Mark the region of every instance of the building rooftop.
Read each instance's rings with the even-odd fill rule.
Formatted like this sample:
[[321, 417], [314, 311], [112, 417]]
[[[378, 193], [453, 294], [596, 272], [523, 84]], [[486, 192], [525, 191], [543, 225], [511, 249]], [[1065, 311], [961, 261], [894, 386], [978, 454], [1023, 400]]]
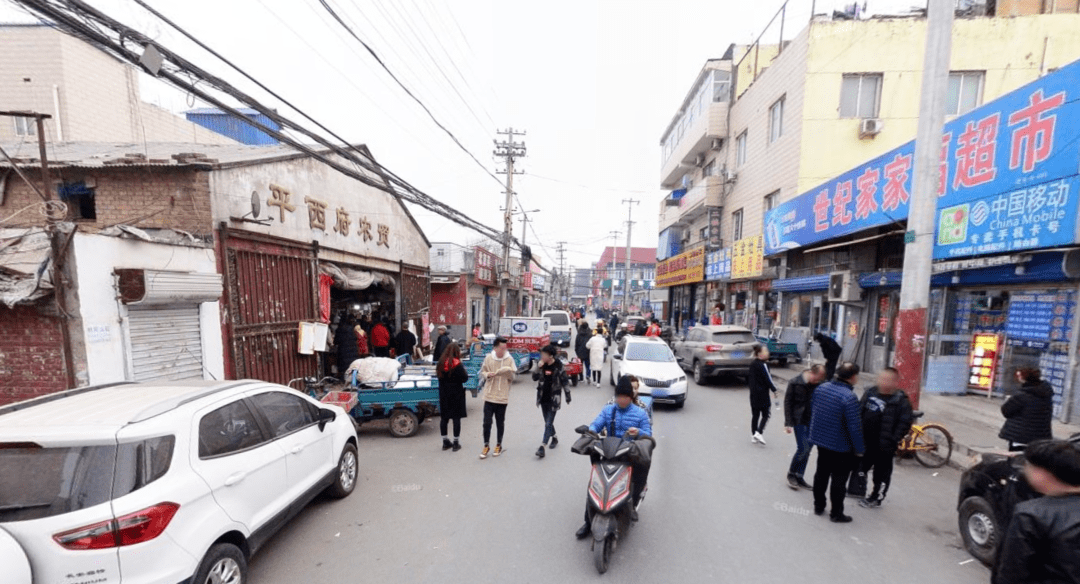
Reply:
[[[652, 247], [633, 247], [630, 254], [631, 264], [656, 264], [656, 248]], [[625, 262], [626, 254], [625, 247], [615, 247], [607, 246], [603, 251], [598, 262], [599, 266], [604, 266], [610, 263], [614, 255], [615, 263], [621, 263]]]

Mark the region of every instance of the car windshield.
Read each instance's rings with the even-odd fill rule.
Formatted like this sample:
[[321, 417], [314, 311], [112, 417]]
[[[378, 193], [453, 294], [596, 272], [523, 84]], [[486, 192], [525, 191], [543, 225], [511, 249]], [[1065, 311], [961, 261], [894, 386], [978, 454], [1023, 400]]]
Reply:
[[725, 344], [751, 344], [757, 342], [756, 338], [749, 332], [730, 331], [728, 332], [714, 332], [712, 335], [712, 341], [716, 343]]
[[546, 315], [552, 326], [564, 326], [569, 325], [568, 317], [564, 314], [558, 313], [554, 313]]
[[172, 435], [123, 445], [99, 445], [60, 447], [44, 447], [35, 443], [0, 443], [0, 523], [45, 518], [91, 507], [137, 490], [164, 475], [170, 465], [175, 441]]
[[673, 355], [668, 347], [661, 343], [633, 343], [628, 346], [627, 350], [626, 359], [632, 361], [671, 362], [675, 360]]

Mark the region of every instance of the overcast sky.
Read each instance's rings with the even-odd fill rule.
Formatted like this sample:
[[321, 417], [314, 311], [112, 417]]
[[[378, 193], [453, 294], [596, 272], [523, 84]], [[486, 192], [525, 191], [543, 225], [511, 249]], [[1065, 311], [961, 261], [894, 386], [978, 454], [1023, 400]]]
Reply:
[[[509, 127], [526, 131], [527, 157], [518, 164], [527, 173], [515, 178], [515, 189], [533, 221], [526, 240], [542, 263], [554, 265], [558, 241], [567, 241], [567, 266], [588, 267], [612, 241], [611, 230], [622, 230], [618, 245], [625, 245], [626, 198], [641, 200], [633, 209], [633, 246], [656, 246], [660, 161], [659, 139], [706, 59], [720, 57], [729, 44], [752, 42], [780, 6], [782, 1], [703, 0], [327, 0], [356, 32], [491, 172], [499, 166], [492, 157], [494, 130]], [[459, 149], [315, 0], [148, 0], [149, 4], [346, 139], [368, 144], [378, 160], [418, 188], [489, 226], [502, 229], [503, 194], [498, 183]], [[130, 0], [89, 0], [90, 4], [155, 39], [194, 63], [232, 82], [298, 122], [296, 114], [258, 90]], [[411, 208], [431, 241], [470, 242], [480, 236], [422, 209]], [[179, 113], [191, 107], [187, 97], [145, 77], [142, 97]], [[812, 0], [791, 0], [784, 38], [790, 38], [807, 25]], [[1, 0], [0, 20], [26, 22], [29, 17], [10, 0]], [[869, 8], [894, 9], [917, 3], [910, 0], [877, 0]], [[819, 14], [845, 1], [816, 0]], [[521, 222], [515, 222], [515, 236], [521, 237]]]

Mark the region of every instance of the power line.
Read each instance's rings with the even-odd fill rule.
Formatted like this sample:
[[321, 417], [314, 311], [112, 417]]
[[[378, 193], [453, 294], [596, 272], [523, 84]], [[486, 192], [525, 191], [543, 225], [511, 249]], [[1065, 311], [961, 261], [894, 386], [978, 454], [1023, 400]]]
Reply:
[[552, 182], [560, 183], [579, 188], [591, 190], [600, 190], [625, 193], [645, 194], [654, 195], [658, 194], [659, 190], [636, 190], [607, 187], [598, 187], [569, 182], [563, 180], [530, 173], [529, 176], [535, 178]]
[[[49, 20], [58, 28], [76, 36], [113, 55], [134, 65], [139, 64], [144, 51], [150, 46], [162, 56], [163, 62], [157, 74], [176, 86], [194, 95], [317, 160], [362, 183], [436, 212], [453, 221], [490, 237], [498, 237], [497, 231], [474, 220], [424, 193], [371, 158], [368, 152], [352, 146], [344, 149], [276, 112], [219, 78], [191, 63], [137, 31], [131, 29], [80, 0], [66, 0], [62, 7], [49, 0], [17, 0]], [[276, 130], [246, 116], [202, 88], [198, 84], [211, 87], [246, 104], [281, 126], [282, 131]], [[367, 170], [370, 175], [349, 167], [283, 133], [287, 130], [293, 130], [306, 136], [350, 162]], [[118, 39], [114, 40], [99, 28], [99, 24], [117, 35]], [[127, 42], [135, 42], [142, 50], [137, 52], [126, 47]], [[198, 77], [198, 83], [186, 81], [185, 75]]]
[[502, 181], [484, 165], [480, 161], [475, 155], [465, 147], [457, 137], [436, 118], [427, 105], [414, 94], [388, 67], [374, 50], [353, 31], [329, 5], [326, 0], [318, 0], [324, 9], [363, 46], [387, 73], [401, 88], [411, 98], [427, 113], [434, 123], [448, 135], [458, 147], [462, 150], [495, 181], [502, 185]]

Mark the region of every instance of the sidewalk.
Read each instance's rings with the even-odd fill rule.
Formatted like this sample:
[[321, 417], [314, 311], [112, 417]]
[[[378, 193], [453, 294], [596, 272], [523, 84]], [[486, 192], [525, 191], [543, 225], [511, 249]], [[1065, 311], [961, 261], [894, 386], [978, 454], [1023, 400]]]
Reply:
[[[922, 423], [936, 422], [946, 427], [954, 439], [954, 448], [949, 465], [963, 470], [977, 463], [979, 454], [986, 452], [1006, 452], [1006, 443], [997, 436], [1004, 419], [1000, 412], [1002, 398], [991, 399], [981, 396], [968, 395], [962, 396], [922, 393], [920, 397], [920, 410], [926, 414], [918, 421]], [[795, 364], [785, 368], [770, 366], [773, 377], [779, 381], [778, 388], [785, 389], [787, 382], [805, 369], [809, 364]], [[1080, 432], [1080, 426], [1053, 421], [1053, 435], [1057, 438], [1065, 438]], [[874, 383], [872, 379], [861, 380], [857, 389], [859, 394]]]

